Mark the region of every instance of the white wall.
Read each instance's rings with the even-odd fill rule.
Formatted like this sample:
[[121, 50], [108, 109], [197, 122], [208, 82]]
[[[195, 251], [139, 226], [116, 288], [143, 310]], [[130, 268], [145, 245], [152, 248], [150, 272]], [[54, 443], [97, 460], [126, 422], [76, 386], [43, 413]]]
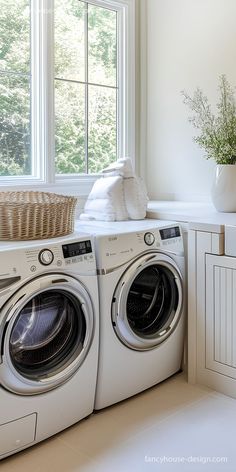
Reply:
[[[189, 111], [183, 103], [180, 91], [184, 89], [191, 94], [197, 86], [203, 89], [214, 104], [217, 97], [218, 78], [222, 74], [226, 74], [231, 84], [236, 85], [236, 0], [140, 0], [146, 2], [147, 12], [147, 56], [146, 60], [147, 74], [147, 155], [142, 157], [146, 160], [146, 181], [150, 198], [161, 199], [205, 200], [209, 198], [214, 166], [214, 162], [204, 159], [204, 151], [199, 149], [192, 139], [196, 131], [187, 121]], [[143, 83], [143, 92], [146, 84]]]

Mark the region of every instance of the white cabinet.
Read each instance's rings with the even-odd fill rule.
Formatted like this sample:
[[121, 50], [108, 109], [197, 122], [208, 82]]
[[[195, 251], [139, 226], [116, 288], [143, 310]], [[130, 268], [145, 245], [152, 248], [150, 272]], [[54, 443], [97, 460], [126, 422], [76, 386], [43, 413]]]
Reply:
[[188, 378], [190, 383], [201, 383], [225, 394], [236, 397], [236, 258], [224, 256], [224, 233], [219, 234], [189, 230], [188, 267], [189, 276], [188, 281]]
[[206, 368], [219, 373], [236, 379], [236, 259], [229, 257], [210, 255], [206, 255]]

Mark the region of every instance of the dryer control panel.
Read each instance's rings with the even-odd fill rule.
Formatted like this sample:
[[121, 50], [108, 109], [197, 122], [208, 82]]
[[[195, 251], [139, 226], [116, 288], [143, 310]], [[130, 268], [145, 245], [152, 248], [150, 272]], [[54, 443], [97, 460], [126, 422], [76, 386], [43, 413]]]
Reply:
[[174, 227], [169, 227], [161, 229], [156, 232], [149, 232], [149, 231], [144, 234], [144, 242], [145, 242], [147, 246], [154, 246], [156, 242], [157, 247], [166, 246], [170, 246], [169, 249], [171, 252], [171, 246], [175, 247], [175, 251], [182, 251], [182, 249], [179, 244], [180, 243], [182, 242], [182, 238], [181, 231], [179, 226], [172, 226]]
[[175, 254], [182, 257], [184, 254], [183, 240], [182, 236], [181, 227], [177, 224], [173, 224], [165, 227], [155, 228], [139, 231], [106, 235], [97, 235], [96, 239], [97, 249], [97, 259], [98, 269], [110, 269], [123, 264], [145, 252], [158, 250], [164, 253]]

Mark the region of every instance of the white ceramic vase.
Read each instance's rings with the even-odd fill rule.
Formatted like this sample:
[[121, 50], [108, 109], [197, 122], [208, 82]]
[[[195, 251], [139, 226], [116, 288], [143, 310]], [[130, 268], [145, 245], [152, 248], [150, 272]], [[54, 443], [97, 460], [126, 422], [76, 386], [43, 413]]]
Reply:
[[213, 181], [212, 189], [211, 191], [212, 201], [217, 211], [222, 212], [236, 212], [236, 165], [217, 165], [215, 171], [215, 177]]

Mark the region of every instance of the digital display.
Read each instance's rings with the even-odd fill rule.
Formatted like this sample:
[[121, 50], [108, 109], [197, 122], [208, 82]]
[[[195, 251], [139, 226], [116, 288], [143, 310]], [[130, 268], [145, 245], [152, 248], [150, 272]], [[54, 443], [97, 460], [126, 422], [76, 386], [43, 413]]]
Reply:
[[162, 240], [164, 240], [179, 237], [181, 236], [180, 232], [180, 228], [177, 226], [178, 227], [173, 227], [162, 229], [160, 231], [160, 235]]
[[64, 258], [68, 258], [89, 253], [93, 252], [92, 251], [91, 241], [89, 240], [85, 241], [82, 241], [70, 244], [64, 245], [62, 247]]

